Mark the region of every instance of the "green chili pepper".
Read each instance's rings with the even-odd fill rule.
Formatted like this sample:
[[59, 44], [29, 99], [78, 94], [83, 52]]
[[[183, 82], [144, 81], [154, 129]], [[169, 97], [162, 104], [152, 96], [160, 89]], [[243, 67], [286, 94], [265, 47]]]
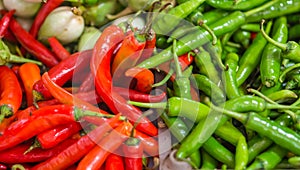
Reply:
[[223, 81], [225, 83], [224, 87], [225, 87], [227, 97], [230, 99], [236, 98], [237, 97], [241, 95], [237, 85], [236, 76], [236, 72], [238, 68], [238, 66], [239, 56], [235, 53], [228, 53], [226, 56], [225, 60], [225, 64], [227, 68], [224, 72], [224, 76]]
[[291, 14], [299, 12], [300, 8], [300, 1], [298, 0], [279, 0], [274, 4], [268, 7], [264, 10], [259, 11], [247, 17], [247, 22], [259, 22], [263, 19], [267, 19], [276, 18], [280, 16], [285, 16], [283, 15]]
[[[264, 49], [262, 55], [260, 66], [261, 80], [263, 85], [270, 87], [275, 86], [276, 82], [277, 84], [279, 79], [281, 68], [281, 64], [282, 60], [281, 55], [281, 49], [280, 49], [272, 44], [268, 43]], [[279, 42], [284, 43], [287, 41], [288, 36], [287, 21], [286, 17], [281, 17], [277, 19], [276, 18], [274, 25], [273, 32], [273, 36], [274, 40]]]
[[[264, 48], [267, 43], [266, 39], [263, 37], [262, 33], [258, 33], [252, 44], [246, 50], [243, 54], [243, 55], [239, 61], [239, 68], [236, 75], [237, 79], [237, 84], [238, 86], [242, 85], [254, 70], [260, 62], [261, 54]], [[271, 28], [272, 24], [272, 22], [268, 22], [267, 28], [267, 32], [269, 32]]]
[[240, 43], [244, 48], [248, 48], [248, 47], [250, 43], [251, 33], [248, 31], [242, 30], [240, 29], [236, 31], [233, 35], [233, 39], [236, 43]]
[[204, 170], [208, 170], [215, 169], [217, 168], [217, 164], [218, 164], [217, 160], [216, 160], [205, 151], [203, 149], [201, 152], [202, 157], [203, 161], [202, 159], [202, 164], [200, 169]]
[[[178, 57], [174, 51], [173, 56], [174, 54], [174, 60], [176, 76], [175, 82], [173, 84], [174, 92], [175, 96], [191, 99], [192, 97], [191, 98], [190, 86], [190, 82], [189, 78], [192, 73], [192, 66], [185, 70], [183, 75], [180, 64], [178, 58]], [[176, 40], [174, 40], [173, 43], [173, 50], [175, 50], [176, 44]]]
[[[164, 122], [168, 127], [170, 131], [179, 142], [181, 142], [188, 134], [191, 129], [190, 130], [182, 120], [181, 118], [177, 117], [169, 117], [164, 111], [160, 116], [163, 120]], [[198, 167], [200, 166], [200, 162], [201, 162], [199, 154], [200, 154], [200, 152], [199, 150], [195, 150], [189, 157], [194, 164], [195, 165]]]
[[272, 169], [276, 167], [276, 166], [288, 152], [287, 150], [278, 145], [272, 145], [268, 150], [257, 156], [255, 160], [247, 169], [248, 170], [265, 169]]
[[300, 167], [300, 157], [299, 156], [295, 156], [288, 159], [288, 161], [289, 163], [296, 167]]
[[207, 3], [211, 6], [218, 9], [231, 10], [248, 10], [253, 9], [253, 8], [258, 6], [268, 1], [266, 0], [240, 0], [237, 4], [236, 1], [227, 1], [211, 0], [207, 0], [206, 3]]
[[213, 64], [210, 54], [202, 48], [200, 48], [200, 51], [196, 53], [195, 60], [196, 65], [201, 73], [207, 76], [210, 80], [216, 84], [219, 84], [221, 81], [217, 67]]
[[245, 31], [256, 32], [260, 32], [260, 25], [255, 23], [247, 23], [249, 24], [245, 24], [240, 27], [241, 29]]
[[[196, 31], [185, 36], [178, 41], [176, 49], [176, 54], [179, 56], [188, 52], [203, 45], [208, 42], [211, 41], [212, 38], [207, 31], [203, 31], [199, 26], [196, 27], [200, 28]], [[236, 11], [222, 18], [216, 22], [211, 25], [209, 25], [212, 30], [217, 37], [225, 34], [234, 30], [239, 27], [243, 24], [245, 23], [245, 14], [239, 11]], [[144, 61], [137, 65], [138, 67], [147, 68], [153, 68], [171, 59], [172, 59], [172, 46], [169, 46], [169, 47], [159, 53]]]
[[225, 147], [221, 144], [213, 137], [209, 137], [205, 143], [203, 145], [203, 149], [208, 153], [214, 158], [219, 161], [227, 165], [229, 166], [227, 167], [233, 168], [235, 164], [234, 155], [233, 153], [232, 153]]
[[[166, 14], [161, 14], [158, 16], [156, 21], [154, 21], [153, 26], [152, 24], [154, 30], [157, 34], [161, 34], [166, 35], [174, 28], [178, 25], [181, 20], [186, 17], [199, 6], [206, 0], [190, 0], [186, 2], [176, 6], [168, 11]], [[172, 22], [169, 21], [172, 20]]]
[[196, 87], [205, 94], [210, 97], [212, 102], [218, 105], [225, 102], [225, 97], [226, 99], [224, 92], [214, 83], [210, 80], [207, 76], [199, 74], [193, 74], [192, 79], [193, 77], [194, 82], [193, 82], [195, 87]]
[[287, 59], [289, 59], [295, 62], [300, 62], [300, 45], [294, 41], [289, 41], [286, 43], [281, 43], [274, 40], [266, 34], [269, 34], [264, 31], [263, 26], [264, 20], [262, 20], [261, 25], [261, 32], [265, 39], [270, 43], [276, 46], [282, 50], [283, 52], [283, 57]]
[[223, 124], [223, 125], [218, 127], [215, 132], [214, 134], [215, 134], [221, 138], [235, 146], [237, 145], [240, 137], [244, 135], [233, 125], [233, 124], [228, 121]]
[[237, 144], [236, 148], [235, 163], [235, 168], [233, 169], [237, 170], [241, 170], [245, 169], [246, 166], [248, 162], [248, 148], [247, 144], [246, 139], [244, 136], [240, 136], [240, 137]]
[[226, 68], [223, 63], [222, 60], [223, 47], [222, 43], [220, 39], [217, 39], [216, 44], [212, 45], [210, 44], [212, 43], [208, 43], [204, 45], [204, 49], [210, 54], [213, 62], [218, 68], [218, 69], [222, 69], [219, 71], [221, 72], [226, 69]]
[[164, 49], [170, 46], [171, 43], [168, 43], [167, 40], [169, 38], [165, 37], [167, 36], [157, 35], [156, 46], [156, 48], [160, 49]]
[[203, 13], [199, 11], [194, 11], [187, 17], [188, 21], [192, 22], [194, 25], [198, 25], [200, 20], [204, 23], [208, 25], [209, 25], [218, 20], [221, 18], [222, 18], [229, 14], [229, 12], [224, 10], [219, 9], [216, 9], [208, 11], [204, 13]]
[[221, 112], [222, 110], [224, 114], [225, 114], [241, 122], [245, 127], [255, 131], [259, 133], [260, 135], [265, 136], [271, 139], [273, 142], [282, 147], [289, 150], [291, 152], [296, 154], [300, 154], [300, 147], [299, 143], [300, 139], [300, 135], [296, 132], [289, 128], [282, 126], [276, 122], [273, 121], [261, 116], [257, 113], [251, 112], [247, 114], [243, 114], [236, 112], [234, 112], [215, 107], [216, 106], [211, 105], [211, 108]]
[[272, 100], [277, 102], [278, 103], [283, 103], [287, 101], [294, 100], [298, 98], [298, 95], [294, 92], [290, 90], [284, 89], [282, 90], [280, 90], [275, 92], [268, 95], [266, 96]]

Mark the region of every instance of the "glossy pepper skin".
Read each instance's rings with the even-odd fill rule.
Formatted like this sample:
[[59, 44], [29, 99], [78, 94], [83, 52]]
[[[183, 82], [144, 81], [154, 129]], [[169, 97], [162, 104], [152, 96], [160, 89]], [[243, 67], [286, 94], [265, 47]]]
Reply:
[[13, 19], [10, 21], [9, 28], [10, 28], [20, 44], [30, 53], [33, 55], [45, 65], [50, 68], [58, 64], [58, 61], [55, 55], [45, 46], [42, 43], [38, 41], [30, 34], [25, 30], [23, 28], [15, 19]]
[[22, 99], [22, 91], [18, 79], [13, 71], [7, 66], [0, 66], [0, 93], [1, 97], [0, 102], [0, 110], [1, 120], [2, 122], [3, 118], [12, 116], [15, 112], [16, 113], [21, 105]]
[[[118, 27], [114, 25], [111, 25], [104, 30], [95, 45], [90, 65], [92, 73], [95, 77], [95, 81], [96, 89], [98, 93], [111, 110], [112, 112], [116, 114], [120, 112], [126, 116], [127, 116], [130, 121], [135, 121], [139, 118], [141, 114], [140, 110], [128, 104], [126, 100], [117, 93], [113, 92], [112, 87], [112, 76], [110, 72], [110, 67], [112, 54], [117, 44], [123, 40], [124, 34], [122, 30]], [[157, 129], [150, 121], [145, 118], [144, 117], [137, 127], [137, 129], [142, 131], [149, 135], [154, 136], [158, 133]]]

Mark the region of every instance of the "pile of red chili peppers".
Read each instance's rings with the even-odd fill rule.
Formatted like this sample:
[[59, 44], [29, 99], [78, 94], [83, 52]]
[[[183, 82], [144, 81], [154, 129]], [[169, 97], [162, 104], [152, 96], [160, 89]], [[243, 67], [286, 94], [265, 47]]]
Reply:
[[[245, 0], [229, 1], [207, 0], [193, 0], [161, 1], [155, 2], [120, 24], [109, 24], [104, 27], [92, 49], [78, 51], [75, 44], [63, 45], [55, 36], [48, 38], [48, 44], [41, 42], [37, 38], [40, 27], [51, 12], [59, 6], [85, 4], [89, 7], [103, 3], [99, 1], [80, 1], [46, 0], [41, 6], [33, 20], [30, 30], [25, 30], [14, 15], [17, 10], [1, 10], [0, 27], [0, 37], [2, 42], [0, 68], [0, 169], [24, 169], [49, 170], [58, 169], [99, 170], [185, 169], [295, 169], [300, 168], [300, 90], [300, 62], [300, 47], [298, 43], [300, 36], [294, 32], [300, 28], [300, 0]], [[135, 18], [147, 12], [144, 28], [136, 28], [132, 23]], [[161, 133], [160, 129], [167, 129], [171, 143], [165, 148], [160, 148], [165, 136]], [[132, 8], [131, 0], [125, 8]], [[163, 160], [161, 155], [167, 155]]]

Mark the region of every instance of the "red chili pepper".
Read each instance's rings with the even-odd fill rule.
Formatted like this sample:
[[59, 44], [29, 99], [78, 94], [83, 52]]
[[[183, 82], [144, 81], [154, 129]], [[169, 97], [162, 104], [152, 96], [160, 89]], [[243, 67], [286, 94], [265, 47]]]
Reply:
[[95, 90], [93, 90], [86, 92], [82, 92], [74, 94], [74, 96], [86, 102], [93, 104], [97, 104], [101, 102], [102, 102], [101, 97], [97, 94]]
[[0, 170], [7, 170], [9, 168], [7, 166], [1, 163], [0, 164]]
[[[66, 59], [62, 61], [58, 64], [50, 69], [48, 73], [52, 81], [56, 83], [57, 85], [61, 86], [71, 79], [73, 75], [75, 69], [79, 71], [86, 68], [89, 64], [92, 53], [92, 50], [89, 50], [81, 52], [77, 52], [73, 54]], [[33, 88], [33, 92], [35, 101], [44, 100], [50, 99], [52, 97], [50, 93], [46, 87], [44, 85], [42, 81], [38, 81], [34, 86]]]
[[97, 144], [94, 142], [100, 141], [108, 131], [112, 130], [115, 126], [112, 125], [116, 125], [118, 126], [117, 122], [120, 122], [119, 119], [120, 114], [115, 117], [110, 119], [109, 119], [108, 123], [104, 123], [99, 126], [81, 138], [75, 143], [67, 148], [61, 151], [58, 155], [54, 156], [47, 160], [39, 164], [35, 165], [32, 169], [33, 170], [37, 170], [41, 169], [46, 170], [61, 169], [65, 169], [72, 165], [78, 161], [83, 157], [90, 152], [90, 150]]
[[139, 63], [145, 60], [146, 59], [148, 59], [153, 53], [156, 46], [156, 32], [155, 34], [154, 30], [150, 29], [150, 30], [146, 35], [146, 44], [144, 49], [138, 62]]
[[141, 35], [139, 35], [131, 31], [126, 35], [126, 36], [122, 42], [122, 44], [120, 48], [117, 52], [113, 60], [112, 66], [111, 70], [113, 75], [117, 78], [122, 76], [125, 70], [134, 66], [139, 59], [141, 55], [146, 44], [145, 37]]
[[80, 86], [78, 90], [79, 94], [81, 92], [87, 92], [93, 89], [94, 87], [94, 77], [92, 73], [90, 72], [86, 78], [85, 79]]
[[136, 81], [136, 83], [134, 87], [136, 90], [144, 93], [148, 93], [152, 90], [152, 86], [154, 82], [154, 75], [149, 69], [134, 67], [129, 69], [125, 72], [125, 76], [129, 77], [133, 77]]
[[82, 128], [82, 126], [77, 122], [71, 122], [73, 123], [60, 125], [59, 126], [49, 130], [47, 130], [41, 133], [36, 136], [36, 141], [38, 142], [38, 146], [39, 146], [44, 149], [48, 149], [53, 147], [55, 146], [66, 139], [70, 137], [81, 130]]
[[24, 86], [26, 97], [27, 106], [31, 106], [33, 103], [33, 93], [32, 95], [33, 86], [35, 83], [41, 79], [40, 70], [40, 69], [37, 64], [31, 63], [25, 63], [21, 65], [19, 69], [19, 74]]
[[105, 169], [103, 170], [124, 170], [124, 166], [123, 157], [117, 154], [112, 153], [108, 155], [105, 162]]
[[14, 72], [7, 66], [0, 66], [0, 97], [1, 95], [0, 104], [0, 123], [3, 119], [3, 118], [12, 116], [13, 114], [17, 112], [17, 111], [21, 105], [22, 99], [22, 92], [21, 87], [17, 78]]
[[3, 120], [0, 124], [0, 135], [3, 135], [8, 127], [12, 124], [10, 123], [13, 123], [16, 118], [16, 114], [8, 118]]
[[157, 140], [156, 140], [152, 137], [137, 130], [136, 130], [134, 135], [135, 135], [134, 137], [139, 139], [140, 140], [141, 140], [143, 147], [144, 151], [150, 155], [150, 156], [154, 156], [158, 155], [158, 144]]
[[142, 170], [143, 168], [142, 158], [143, 154], [143, 148], [140, 140], [136, 138], [130, 138], [122, 145], [122, 149], [124, 154], [125, 170]]
[[143, 145], [140, 139], [134, 137], [134, 130], [135, 132], [134, 126], [131, 131], [130, 137], [122, 144], [122, 149], [124, 156], [124, 160], [125, 170], [139, 170], [143, 169], [143, 164], [142, 160], [143, 154]]
[[65, 0], [47, 0], [47, 2], [43, 4], [41, 8], [39, 10], [35, 17], [31, 27], [29, 31], [30, 35], [31, 34], [35, 39], [41, 26], [45, 19], [49, 14], [51, 12], [57, 7], [61, 5], [64, 1]]
[[25, 30], [22, 27], [15, 19], [11, 19], [9, 26], [15, 36], [22, 46], [23, 47], [29, 52], [33, 55], [44, 64], [48, 67], [50, 67], [50, 68], [58, 64], [58, 61], [53, 53], [46, 47], [40, 42], [37, 40]]
[[101, 110], [97, 107], [73, 95], [65, 90], [61, 87], [54, 83], [50, 78], [47, 72], [45, 72], [42, 76], [42, 80], [44, 84], [47, 88], [53, 97], [60, 101], [61, 103], [66, 104], [74, 105], [80, 108], [89, 110], [98, 111], [104, 114], [108, 114], [106, 111], [102, 110]]
[[[97, 41], [94, 47], [93, 53], [90, 66], [91, 66], [91, 71], [95, 77], [95, 81], [96, 89], [98, 93], [106, 104], [111, 110], [114, 114], [121, 113], [128, 117], [128, 119], [132, 121], [136, 121], [141, 115], [141, 111], [137, 108], [131, 105], [127, 104], [127, 101], [117, 93], [112, 91], [112, 77], [110, 71], [110, 66], [111, 62], [112, 54], [115, 48], [122, 40], [124, 36], [122, 29], [115, 25], [110, 25], [112, 26], [106, 27]], [[157, 128], [147, 119], [144, 117], [136, 128], [152, 136], [159, 134]]]
[[25, 154], [24, 154], [31, 144], [31, 140], [25, 143], [20, 144], [16, 146], [6, 150], [0, 151], [0, 158], [1, 162], [10, 164], [23, 163], [31, 163], [44, 161], [51, 157], [56, 155], [69, 146], [75, 143], [79, 139], [68, 138], [56, 146], [50, 149], [47, 149], [37, 148]]
[[67, 51], [63, 45], [54, 37], [50, 37], [49, 39], [48, 37], [48, 41], [51, 48], [54, 53], [60, 60], [63, 60], [69, 57], [70, 55], [69, 51]]
[[32, 115], [28, 118], [23, 119], [15, 121], [14, 129], [9, 129], [9, 133], [5, 133], [5, 135], [0, 136], [0, 150], [7, 149], [16, 145], [46, 130], [48, 130], [60, 125], [78, 121], [80, 119], [85, 116], [104, 116], [97, 112], [85, 111], [81, 110], [74, 106], [68, 105], [55, 105], [51, 106], [44, 107], [32, 112]]
[[148, 102], [159, 102], [166, 98], [166, 94], [165, 92], [161, 92], [161, 93], [157, 95], [153, 95], [144, 93], [131, 89], [124, 88], [120, 87], [113, 87], [113, 90], [120, 94], [122, 96], [127, 99], [129, 99], [133, 101]]
[[80, 170], [85, 170], [87, 169], [92, 170], [96, 170], [100, 168], [105, 161], [108, 155], [112, 152], [113, 152], [120, 147], [125, 140], [129, 137], [132, 127], [131, 123], [127, 122], [124, 122], [113, 130], [94, 147], [79, 163], [77, 169]]
[[18, 43], [18, 41], [10, 29], [7, 29], [4, 34], [4, 39], [8, 40], [10, 42], [14, 43]]
[[9, 10], [11, 11], [6, 12], [2, 18], [1, 17], [0, 24], [0, 38], [3, 38], [5, 35], [7, 31], [9, 26], [9, 22], [10, 22], [12, 17], [15, 12], [15, 10]]

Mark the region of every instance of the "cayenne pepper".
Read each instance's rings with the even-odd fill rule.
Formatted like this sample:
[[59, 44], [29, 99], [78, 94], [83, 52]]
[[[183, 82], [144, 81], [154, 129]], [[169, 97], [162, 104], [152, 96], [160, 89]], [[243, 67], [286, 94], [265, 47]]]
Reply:
[[22, 27], [16, 20], [12, 18], [10, 22], [9, 27], [12, 31], [15, 36], [22, 46], [23, 47], [29, 52], [33, 55], [44, 64], [48, 67], [50, 68], [58, 64], [58, 61], [53, 53], [45, 46], [40, 42], [37, 40], [25, 30]]
[[[104, 30], [94, 46], [93, 53], [90, 66], [95, 79], [96, 90], [103, 100], [112, 111], [112, 112], [116, 114], [120, 112], [126, 116], [132, 121], [136, 121], [141, 115], [141, 111], [137, 108], [127, 103], [127, 101], [117, 93], [112, 91], [112, 76], [110, 72], [110, 67], [112, 54], [116, 46], [123, 40], [124, 34], [121, 28], [115, 25], [111, 25]], [[158, 135], [158, 130], [148, 119], [144, 118], [141, 122], [136, 128], [152, 136]]]
[[22, 92], [20, 84], [14, 72], [7, 66], [0, 66], [0, 97], [1, 95], [0, 102], [0, 123], [5, 117], [9, 117], [16, 113], [21, 105], [22, 99]]
[[9, 22], [10, 22], [12, 17], [15, 12], [15, 10], [9, 10], [11, 11], [6, 12], [2, 18], [1, 17], [0, 24], [0, 38], [3, 38], [5, 35], [7, 31], [9, 26]]

